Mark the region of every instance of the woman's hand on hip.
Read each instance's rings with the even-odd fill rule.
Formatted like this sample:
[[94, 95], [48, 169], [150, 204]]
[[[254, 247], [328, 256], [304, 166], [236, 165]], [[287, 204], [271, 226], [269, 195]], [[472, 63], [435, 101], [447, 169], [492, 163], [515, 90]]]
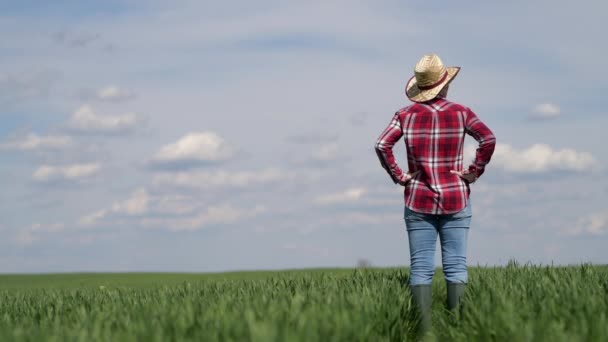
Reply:
[[402, 178], [398, 180], [398, 184], [405, 186], [409, 181], [417, 176], [420, 172], [420, 170], [419, 170], [412, 173], [403, 173]]
[[470, 172], [467, 170], [460, 171], [452, 170], [449, 172], [457, 175], [467, 182], [470, 183], [474, 183], [477, 179], [475, 173]]

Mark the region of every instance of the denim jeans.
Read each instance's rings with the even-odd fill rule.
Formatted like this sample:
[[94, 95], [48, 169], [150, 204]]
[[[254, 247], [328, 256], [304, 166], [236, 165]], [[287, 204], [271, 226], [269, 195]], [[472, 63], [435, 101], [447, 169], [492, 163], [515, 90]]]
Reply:
[[415, 212], [406, 207], [404, 217], [407, 229], [410, 251], [410, 285], [424, 285], [431, 284], [436, 264], [434, 260], [437, 234], [440, 238], [443, 270], [447, 283], [467, 283], [467, 272], [466, 253], [468, 233], [472, 215], [471, 204], [469, 199], [467, 206], [459, 212], [453, 214], [435, 215]]

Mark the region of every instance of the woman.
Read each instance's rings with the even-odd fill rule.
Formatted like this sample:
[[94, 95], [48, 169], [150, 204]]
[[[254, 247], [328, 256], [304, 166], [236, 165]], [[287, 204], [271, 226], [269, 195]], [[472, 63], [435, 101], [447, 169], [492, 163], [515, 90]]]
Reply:
[[[388, 126], [380, 136], [375, 147], [379, 160], [394, 182], [404, 186], [405, 208], [404, 217], [408, 234], [411, 261], [410, 284], [413, 299], [421, 312], [421, 327], [424, 332], [431, 329], [431, 284], [435, 266], [434, 261], [436, 237], [440, 237], [443, 270], [447, 284], [448, 309], [452, 310], [456, 307], [467, 283], [466, 251], [468, 230], [472, 216], [469, 185], [473, 183], [481, 176], [493, 153], [496, 140], [491, 130], [469, 108], [446, 99], [449, 85], [459, 71], [459, 67], [445, 67], [438, 55], [430, 54], [422, 57], [415, 67], [414, 75], [406, 84], [406, 95], [414, 103], [397, 111]], [[463, 168], [463, 151], [465, 134], [471, 135], [479, 144], [474, 161], [467, 168]], [[406, 147], [408, 166], [408, 173], [403, 172], [397, 164], [392, 151], [393, 146], [403, 135]]]

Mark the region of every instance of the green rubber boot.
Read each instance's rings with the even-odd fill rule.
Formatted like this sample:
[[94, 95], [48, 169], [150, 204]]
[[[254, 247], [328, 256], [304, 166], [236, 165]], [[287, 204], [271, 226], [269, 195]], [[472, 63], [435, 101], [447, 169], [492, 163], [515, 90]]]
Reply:
[[464, 294], [466, 287], [466, 283], [447, 283], [447, 304], [449, 311], [453, 311], [459, 306], [461, 299]]
[[417, 307], [419, 311], [420, 315], [420, 322], [419, 331], [422, 336], [427, 333], [431, 330], [432, 324], [431, 310], [432, 298], [432, 289], [431, 285], [414, 285], [409, 288], [411, 288], [412, 298], [414, 303]]

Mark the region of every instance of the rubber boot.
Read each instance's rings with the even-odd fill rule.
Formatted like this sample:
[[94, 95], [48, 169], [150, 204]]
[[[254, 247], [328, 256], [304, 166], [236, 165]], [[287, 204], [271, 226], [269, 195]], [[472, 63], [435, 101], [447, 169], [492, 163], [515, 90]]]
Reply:
[[420, 324], [419, 329], [420, 335], [424, 335], [430, 331], [432, 326], [431, 308], [432, 300], [432, 289], [431, 285], [412, 285], [411, 288], [412, 298], [414, 303], [417, 307], [419, 311], [420, 315]]
[[466, 283], [447, 283], [447, 306], [450, 311], [454, 311], [458, 307], [466, 288]]

